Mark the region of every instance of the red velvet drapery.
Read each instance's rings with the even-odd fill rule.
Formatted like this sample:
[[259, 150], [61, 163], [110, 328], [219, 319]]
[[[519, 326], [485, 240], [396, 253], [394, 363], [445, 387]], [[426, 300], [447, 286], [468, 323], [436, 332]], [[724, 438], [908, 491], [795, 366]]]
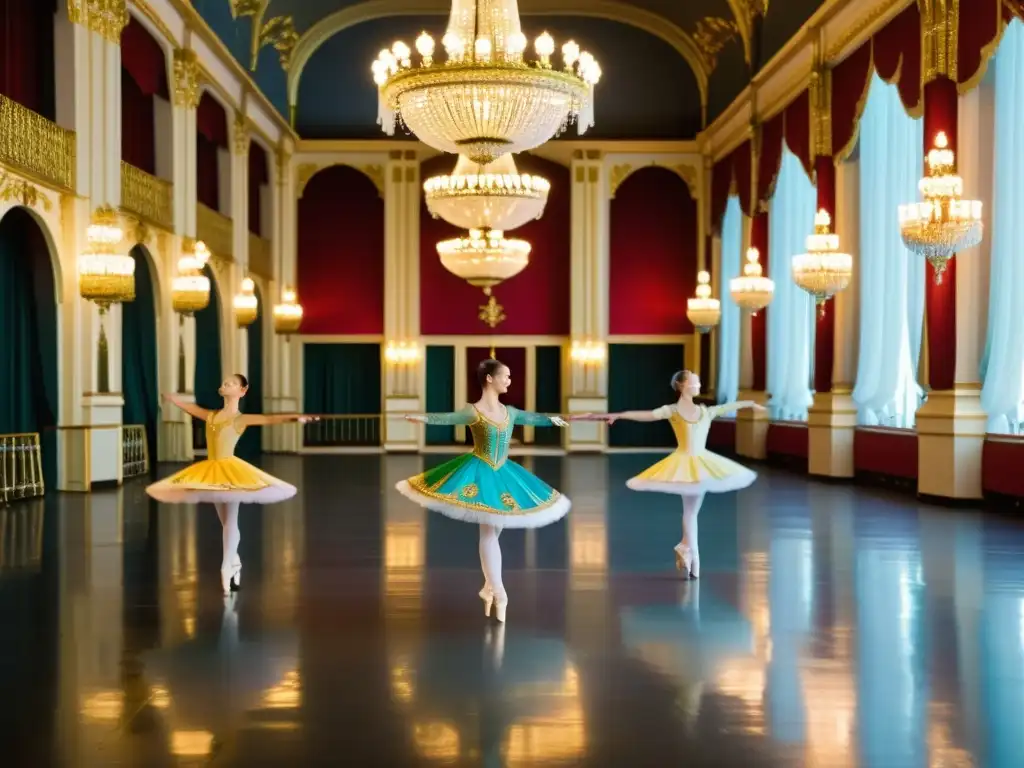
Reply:
[[727, 205], [733, 180], [732, 154], [715, 163], [712, 170], [710, 211], [711, 219], [711, 231], [716, 234], [721, 233], [721, 225]]
[[200, 203], [214, 210], [219, 210], [219, 175], [218, 148], [226, 149], [228, 145], [228, 124], [225, 109], [208, 93], [203, 93], [197, 109], [197, 198]]
[[[831, 392], [833, 380], [835, 335], [834, 304], [826, 307], [825, 312], [818, 315], [815, 336], [814, 388], [816, 392]], [[828, 212], [832, 218], [834, 227], [836, 206], [836, 184], [835, 165], [831, 156], [822, 156], [815, 159], [815, 175], [817, 186], [817, 208]]]
[[154, 99], [158, 97], [165, 99], [169, 98], [166, 62], [163, 50], [160, 45], [138, 21], [131, 18], [121, 34], [122, 70], [122, 160], [150, 174], [156, 174], [156, 153]]
[[54, 88], [54, 2], [50, 0], [0, 0], [0, 93], [51, 120], [55, 119]]
[[[766, 391], [766, 322], [768, 308], [758, 312], [751, 317], [752, 360], [753, 366], [752, 387], [754, 391], [762, 392]], [[769, 217], [767, 212], [760, 212], [752, 219], [751, 228], [751, 247], [757, 248], [760, 253], [760, 262], [765, 276], [770, 276], [767, 259], [769, 238]]]
[[248, 159], [248, 221], [249, 231], [258, 235], [263, 235], [262, 222], [261, 188], [269, 182], [269, 174], [267, 154], [261, 145], [253, 140], [250, 144]]

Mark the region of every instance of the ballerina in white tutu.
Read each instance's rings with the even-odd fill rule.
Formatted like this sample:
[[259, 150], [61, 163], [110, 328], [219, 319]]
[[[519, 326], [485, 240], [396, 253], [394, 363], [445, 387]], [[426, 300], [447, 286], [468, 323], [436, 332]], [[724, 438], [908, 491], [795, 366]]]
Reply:
[[697, 517], [706, 492], [719, 493], [739, 490], [752, 484], [756, 478], [756, 472], [706, 449], [706, 443], [712, 420], [717, 417], [743, 408], [766, 409], [752, 401], [740, 401], [710, 407], [695, 403], [693, 398], [700, 393], [701, 381], [696, 374], [686, 370], [675, 373], [671, 381], [671, 388], [679, 394], [677, 402], [649, 411], [631, 411], [595, 416], [612, 424], [618, 420], [645, 422], [669, 420], [679, 445], [672, 453], [643, 472], [627, 481], [627, 487], [637, 491], [650, 491], [681, 495], [683, 504], [683, 538], [675, 547], [676, 567], [689, 578], [698, 579], [700, 566]]

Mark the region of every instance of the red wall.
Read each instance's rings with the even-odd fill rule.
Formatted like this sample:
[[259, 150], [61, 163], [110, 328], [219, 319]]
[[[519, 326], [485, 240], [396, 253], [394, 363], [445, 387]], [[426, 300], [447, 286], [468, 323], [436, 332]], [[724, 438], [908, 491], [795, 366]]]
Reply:
[[808, 458], [809, 444], [809, 436], [807, 424], [790, 422], [774, 422], [769, 424], [766, 440], [766, 452], [770, 455], [775, 455]]
[[228, 148], [227, 114], [222, 106], [207, 92], [203, 92], [197, 110], [197, 198], [200, 203], [215, 211], [219, 210], [219, 191], [218, 148]]
[[610, 301], [609, 332], [614, 335], [676, 335], [693, 333], [692, 325], [686, 317], [686, 299], [694, 295], [696, 284], [698, 244], [698, 219], [696, 202], [691, 198], [687, 184], [674, 172], [658, 167], [648, 167], [633, 173], [618, 189], [610, 205]]
[[908, 430], [873, 427], [871, 428], [856, 428], [854, 438], [854, 464], [856, 472], [867, 472], [890, 477], [909, 479], [916, 479], [918, 475], [918, 445], [916, 431]]
[[982, 462], [982, 486], [984, 492], [993, 493], [1024, 499], [1024, 474], [1021, 470], [1024, 465], [1024, 440], [1011, 437], [988, 439], [984, 442]]
[[306, 334], [371, 335], [384, 333], [384, 203], [373, 183], [361, 172], [345, 166], [334, 166], [318, 172], [308, 183], [298, 204], [298, 296], [304, 310], [302, 332]]
[[[494, 295], [504, 308], [507, 318], [495, 331], [504, 335], [568, 335], [570, 306], [570, 176], [566, 167], [526, 154], [516, 155], [516, 164], [520, 172], [538, 173], [548, 179], [552, 185], [545, 211], [541, 219], [529, 223], [507, 236], [527, 240], [532, 246], [529, 266], [518, 275], [495, 288]], [[442, 265], [436, 251], [436, 242], [464, 234], [442, 220], [431, 218], [424, 201], [421, 206], [420, 246], [421, 312], [421, 333], [425, 335], [487, 335], [494, 332], [478, 319], [479, 307], [486, 301], [482, 292], [449, 272]], [[449, 154], [432, 158], [421, 165], [421, 180], [452, 171], [456, 160]]]
[[[502, 400], [507, 404], [525, 410], [526, 400], [526, 348], [517, 348], [497, 348], [495, 352], [496, 358], [509, 367], [511, 379], [509, 390]], [[483, 360], [490, 358], [490, 347], [471, 347], [466, 349], [467, 391], [468, 402], [475, 402], [481, 397], [481, 388], [478, 382], [476, 373], [477, 367]]]

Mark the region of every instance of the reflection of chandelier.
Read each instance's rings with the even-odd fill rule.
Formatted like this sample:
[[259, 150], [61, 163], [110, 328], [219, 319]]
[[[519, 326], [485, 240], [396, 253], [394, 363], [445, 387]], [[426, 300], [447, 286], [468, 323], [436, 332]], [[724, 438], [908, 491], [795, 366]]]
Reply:
[[281, 303], [274, 306], [273, 312], [275, 332], [281, 335], [290, 335], [296, 333], [300, 327], [303, 316], [303, 307], [298, 303], [296, 292], [287, 288], [282, 290]]
[[814, 218], [815, 232], [806, 238], [806, 253], [793, 256], [791, 264], [792, 277], [797, 286], [808, 292], [815, 298], [820, 314], [824, 315], [825, 304], [832, 296], [848, 287], [852, 277], [853, 257], [849, 254], [839, 252], [839, 236], [830, 231], [831, 217], [826, 210], [820, 209]]
[[527, 41], [521, 30], [516, 0], [453, 0], [447, 30], [441, 42], [446, 51], [446, 61], [434, 60], [435, 40], [424, 31], [415, 42], [419, 66], [413, 66], [411, 49], [401, 41], [381, 53], [371, 68], [379, 90], [378, 121], [386, 134], [393, 135], [397, 116], [418, 139], [441, 152], [466, 155], [472, 160], [485, 165], [502, 154], [523, 152], [545, 143], [575, 120], [580, 134], [593, 124], [593, 88], [602, 73], [594, 58], [570, 40], [562, 48], [563, 69], [551, 66], [556, 43], [546, 31], [535, 40], [536, 62], [524, 61]]
[[744, 267], [744, 274], [730, 280], [730, 293], [733, 300], [739, 307], [754, 314], [765, 307], [771, 302], [774, 292], [774, 281], [763, 276], [763, 271], [759, 261], [759, 252], [757, 248], [749, 248], [746, 255], [747, 263]]
[[110, 206], [102, 206], [95, 211], [91, 224], [86, 231], [87, 245], [86, 252], [78, 257], [78, 274], [80, 295], [87, 300], [95, 302], [103, 313], [113, 303], [133, 301], [135, 296], [135, 285], [134, 281], [135, 261], [131, 255], [116, 253], [123, 239], [123, 232], [119, 224], [117, 214]]
[[254, 281], [247, 277], [242, 280], [240, 292], [233, 299], [233, 306], [237, 327], [242, 328], [250, 325], [258, 318], [258, 300], [255, 294], [255, 288]]
[[925, 176], [919, 181], [919, 190], [924, 201], [899, 206], [899, 219], [903, 241], [908, 249], [926, 258], [934, 267], [936, 283], [940, 283], [948, 261], [959, 251], [979, 244], [983, 235], [982, 202], [973, 200], [962, 200], [963, 180], [955, 172], [955, 156], [953, 150], [948, 148], [948, 141], [944, 132], [938, 132], [934, 148], [928, 152]]
[[512, 155], [505, 155], [486, 166], [475, 163], [464, 156], [460, 155], [452, 174], [432, 177], [423, 184], [428, 209], [432, 215], [463, 229], [486, 228], [508, 231], [513, 230], [542, 215], [551, 185], [545, 178], [528, 174], [518, 174]]
[[451, 272], [474, 286], [483, 288], [488, 296], [492, 287], [516, 275], [528, 265], [531, 245], [523, 240], [505, 238], [501, 230], [471, 229], [468, 236], [442, 241], [437, 244], [437, 251], [443, 266]]
[[721, 315], [720, 301], [711, 297], [710, 274], [703, 270], [698, 273], [698, 285], [696, 291], [696, 298], [690, 298], [687, 302], [687, 317], [699, 333], [705, 334], [718, 325]]
[[211, 286], [209, 278], [203, 274], [203, 268], [209, 259], [209, 251], [203, 242], [186, 239], [183, 252], [178, 262], [178, 275], [172, 279], [172, 306], [174, 311], [185, 317], [208, 307]]

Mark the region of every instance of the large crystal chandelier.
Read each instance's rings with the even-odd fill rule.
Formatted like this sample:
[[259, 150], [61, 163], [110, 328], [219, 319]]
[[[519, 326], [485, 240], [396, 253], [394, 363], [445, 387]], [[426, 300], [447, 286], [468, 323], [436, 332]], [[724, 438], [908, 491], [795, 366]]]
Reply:
[[749, 248], [747, 252], [743, 275], [732, 279], [730, 283], [730, 293], [733, 300], [740, 308], [750, 312], [754, 315], [770, 303], [774, 294], [774, 281], [764, 276], [759, 260], [760, 255], [757, 248]]
[[505, 238], [502, 230], [486, 230], [473, 228], [467, 236], [442, 241], [437, 244], [437, 250], [443, 266], [451, 272], [474, 286], [482, 288], [489, 296], [491, 288], [521, 272], [528, 265], [531, 245], [523, 240]]
[[441, 175], [430, 178], [423, 184], [427, 207], [433, 217], [442, 219], [462, 229], [489, 229], [510, 231], [542, 216], [551, 186], [546, 178], [529, 174], [519, 174], [512, 155], [504, 155], [488, 165], [481, 165], [460, 154], [452, 175]]
[[696, 298], [690, 298], [687, 302], [687, 317], [699, 333], [706, 334], [719, 323], [721, 315], [720, 300], [711, 297], [710, 274], [703, 270], [698, 273], [698, 285], [696, 291]]
[[576, 120], [579, 135], [593, 124], [593, 89], [602, 74], [594, 58], [571, 40], [562, 46], [562, 67], [557, 69], [552, 60], [556, 43], [546, 31], [535, 40], [536, 61], [525, 60], [527, 41], [521, 30], [517, 0], [453, 0], [448, 26], [441, 42], [446, 54], [444, 62], [434, 59], [435, 40], [424, 31], [414, 43], [419, 59], [414, 67], [411, 48], [399, 40], [388, 50], [382, 50], [371, 70], [379, 90], [378, 121], [386, 134], [393, 135], [397, 116], [420, 141], [442, 152], [467, 155], [472, 161], [486, 165], [505, 153], [518, 153], [542, 145]]
[[936, 137], [934, 147], [927, 155], [925, 176], [919, 181], [919, 190], [924, 201], [899, 206], [899, 216], [902, 239], [908, 249], [926, 258], [934, 268], [936, 283], [941, 283], [947, 263], [957, 252], [980, 243], [983, 232], [981, 201], [962, 199], [964, 181], [955, 173], [955, 155], [944, 132], [939, 132]]
[[203, 274], [203, 269], [210, 257], [210, 253], [204, 242], [187, 239], [184, 244], [183, 253], [178, 262], [178, 274], [172, 279], [172, 309], [181, 316], [190, 316], [208, 306], [209, 302], [211, 286], [209, 278]]
[[839, 236], [831, 232], [831, 217], [826, 210], [820, 209], [814, 217], [815, 232], [806, 238], [807, 253], [796, 255], [792, 258], [791, 265], [792, 276], [795, 284], [813, 296], [816, 301], [820, 316], [824, 315], [825, 303], [837, 293], [847, 288], [852, 278], [853, 262], [852, 255], [839, 252]]
[[97, 304], [102, 314], [113, 303], [133, 301], [135, 296], [135, 285], [134, 281], [135, 261], [131, 255], [118, 252], [123, 236], [117, 213], [110, 206], [101, 206], [95, 212], [86, 232], [87, 247], [84, 253], [77, 259], [79, 291], [82, 297]]

